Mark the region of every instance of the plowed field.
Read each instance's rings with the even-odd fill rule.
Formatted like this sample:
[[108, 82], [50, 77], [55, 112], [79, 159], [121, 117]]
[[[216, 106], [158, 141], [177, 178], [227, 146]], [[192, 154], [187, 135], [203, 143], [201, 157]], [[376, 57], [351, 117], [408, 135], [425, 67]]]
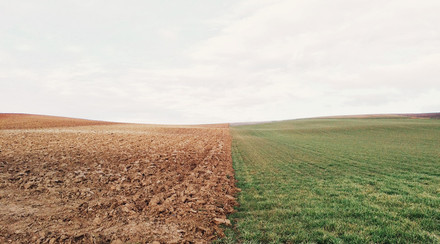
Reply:
[[0, 114], [0, 129], [28, 129], [37, 128], [60, 127], [88, 126], [93, 125], [103, 125], [116, 124], [116, 123], [101, 121], [96, 121], [81, 119], [75, 119], [63, 117], [50, 116], [27, 114], [4, 114]]
[[34, 122], [39, 126], [29, 127], [19, 123], [14, 126], [2, 126], [0, 130], [0, 243], [49, 243], [68, 242], [91, 243], [160, 242], [164, 243], [207, 242], [223, 234], [220, 224], [229, 222], [226, 218], [236, 204], [234, 197], [237, 191], [231, 161], [231, 139], [227, 125], [182, 127], [123, 124], [97, 125], [53, 128], [53, 123]]

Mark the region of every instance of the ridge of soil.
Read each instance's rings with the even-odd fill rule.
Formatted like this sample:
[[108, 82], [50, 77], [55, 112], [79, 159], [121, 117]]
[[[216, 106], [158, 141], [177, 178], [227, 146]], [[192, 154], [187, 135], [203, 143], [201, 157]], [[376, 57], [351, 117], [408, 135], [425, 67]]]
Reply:
[[[136, 242], [145, 243], [156, 241], [164, 243], [186, 243], [193, 242], [206, 243], [224, 234], [220, 224], [228, 224], [227, 215], [233, 212], [237, 203], [234, 197], [237, 192], [231, 158], [231, 137], [227, 125], [204, 127], [164, 127], [128, 124], [111, 124], [95, 126], [79, 126], [78, 121], [61, 121], [71, 127], [45, 128], [61, 122], [57, 120], [30, 126], [20, 122], [19, 128], [35, 128], [0, 130], [0, 243], [57, 243], [61, 242], [84, 243]], [[30, 120], [31, 125], [36, 120]]]

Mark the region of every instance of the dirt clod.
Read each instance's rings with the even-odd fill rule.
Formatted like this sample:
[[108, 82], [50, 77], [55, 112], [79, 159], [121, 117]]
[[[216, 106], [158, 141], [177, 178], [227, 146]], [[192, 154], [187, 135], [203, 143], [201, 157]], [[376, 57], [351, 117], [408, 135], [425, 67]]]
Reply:
[[230, 220], [222, 218], [214, 218], [213, 222], [218, 225], [223, 224], [230, 226], [231, 224]]

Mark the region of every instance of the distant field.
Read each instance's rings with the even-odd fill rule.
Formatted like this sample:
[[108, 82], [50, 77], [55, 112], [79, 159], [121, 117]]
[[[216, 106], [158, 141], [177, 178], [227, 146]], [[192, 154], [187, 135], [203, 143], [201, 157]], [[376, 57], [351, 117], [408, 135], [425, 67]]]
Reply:
[[33, 129], [38, 128], [61, 127], [86, 126], [95, 125], [103, 125], [118, 124], [110, 122], [89, 120], [83, 119], [77, 119], [62, 117], [41, 115], [27, 114], [14, 114], [0, 113], [0, 130], [5, 129]]
[[240, 206], [237, 213], [231, 216], [235, 223], [234, 229], [228, 229], [226, 242], [318, 242], [353, 243], [440, 243], [440, 120], [431, 119], [387, 118], [359, 119], [312, 119], [233, 127], [231, 131], [233, 138], [232, 153], [238, 186], [242, 191], [239, 197]]

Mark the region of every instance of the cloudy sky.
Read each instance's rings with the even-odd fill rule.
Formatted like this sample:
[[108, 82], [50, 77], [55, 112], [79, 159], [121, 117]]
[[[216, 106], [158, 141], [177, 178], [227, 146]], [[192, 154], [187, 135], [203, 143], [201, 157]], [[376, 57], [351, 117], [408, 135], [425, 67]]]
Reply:
[[423, 112], [440, 112], [440, 1], [436, 0], [255, 0], [249, 1], [227, 0], [210, 1], [202, 0], [180, 1], [50, 0], [22, 0], [18, 1], [0, 1], [0, 112], [20, 112], [116, 121], [181, 124], [292, 119], [316, 116], [350, 114]]

